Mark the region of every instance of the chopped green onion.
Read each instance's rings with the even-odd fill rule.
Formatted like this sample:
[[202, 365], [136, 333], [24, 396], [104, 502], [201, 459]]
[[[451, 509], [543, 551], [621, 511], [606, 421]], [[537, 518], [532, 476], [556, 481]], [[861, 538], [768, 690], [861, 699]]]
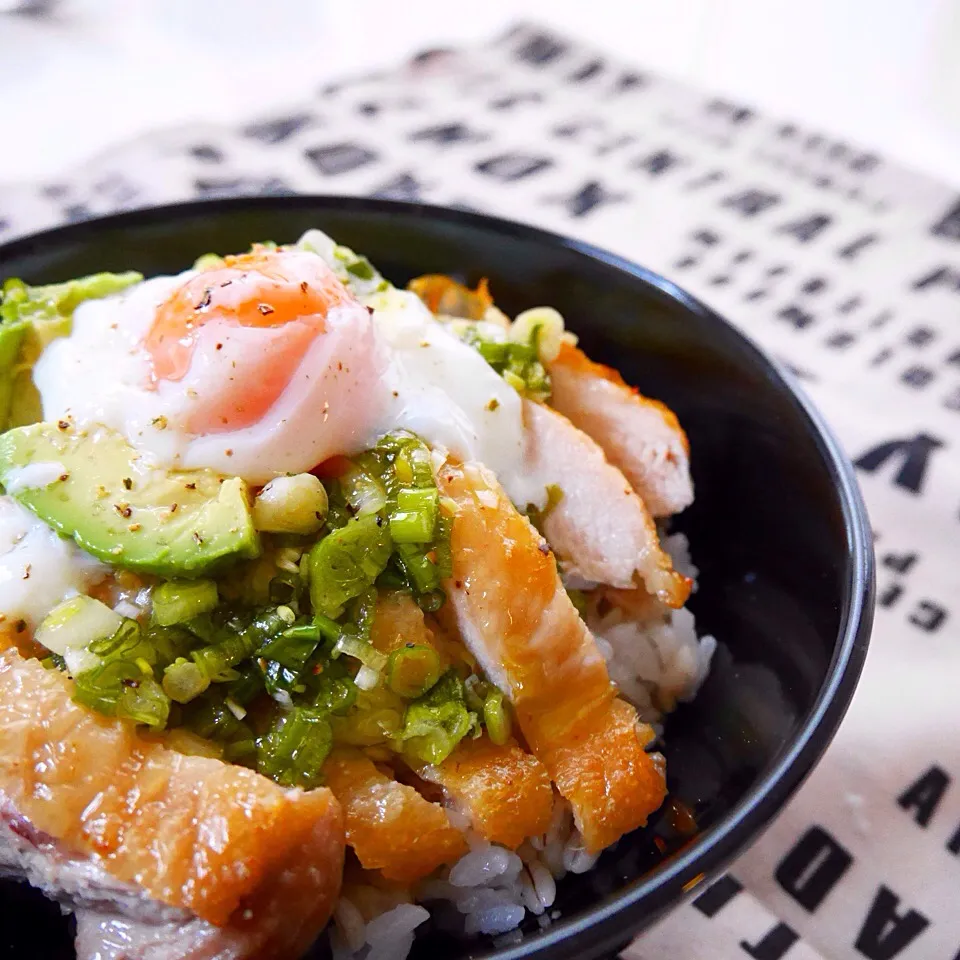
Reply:
[[431, 561], [423, 549], [411, 544], [399, 544], [396, 551], [398, 563], [414, 590], [419, 594], [426, 594], [440, 587], [440, 574], [436, 564]]
[[185, 724], [192, 731], [203, 738], [223, 742], [240, 739], [251, 739], [252, 735], [248, 727], [234, 715], [232, 711], [226, 706], [225, 699], [220, 692], [211, 689], [207, 694], [193, 701], [184, 708]]
[[270, 660], [276, 661], [295, 673], [302, 671], [306, 663], [320, 642], [321, 636], [319, 628], [312, 624], [292, 627], [284, 631], [261, 648], [258, 655]]
[[471, 674], [464, 682], [465, 700], [468, 707], [473, 711], [482, 714], [485, 701], [492, 688], [490, 684], [479, 676], [475, 674]]
[[180, 658], [165, 668], [162, 683], [163, 690], [170, 699], [179, 703], [187, 703], [203, 693], [210, 686], [210, 680], [199, 666], [194, 662]]
[[62, 655], [69, 649], [84, 647], [91, 643], [113, 635], [123, 623], [123, 618], [101, 602], [86, 596], [76, 596], [56, 606], [41, 623], [34, 638], [47, 649]]
[[345, 714], [357, 701], [357, 687], [348, 677], [326, 677], [322, 679], [314, 699], [314, 704], [317, 708], [332, 714]]
[[361, 711], [346, 717], [332, 716], [330, 721], [335, 741], [352, 746], [371, 746], [396, 741], [400, 737], [403, 723], [401, 714], [396, 710], [388, 707]]
[[483, 705], [483, 718], [489, 737], [494, 744], [501, 745], [505, 744], [510, 737], [511, 729], [511, 720], [505, 704], [502, 692], [495, 689], [490, 692]]
[[260, 771], [285, 786], [299, 786], [309, 790], [322, 784], [321, 769], [332, 746], [332, 731], [326, 716], [321, 710], [305, 707], [296, 707], [277, 723], [259, 743], [257, 764]]
[[195, 260], [193, 269], [197, 271], [201, 271], [220, 268], [225, 264], [224, 258], [215, 253], [208, 253], [202, 255]]
[[88, 650], [104, 660], [115, 660], [123, 658], [132, 660], [138, 655], [137, 651], [141, 644], [142, 634], [139, 623], [134, 620], [124, 619], [114, 633], [109, 636], [91, 642], [88, 646]]
[[228, 630], [219, 640], [192, 653], [193, 659], [209, 679], [214, 680], [221, 676], [229, 669], [236, 666], [253, 655], [260, 647], [287, 628], [287, 622], [274, 610], [257, 614], [250, 622], [236, 625], [239, 629]]
[[321, 613], [315, 613], [314, 618], [314, 624], [320, 632], [321, 636], [325, 641], [329, 641], [334, 643], [339, 639], [341, 632], [341, 627], [337, 622]]
[[404, 488], [397, 493], [397, 511], [390, 516], [390, 533], [395, 543], [404, 544], [415, 543], [419, 544], [430, 543], [435, 535], [438, 517], [439, 495], [436, 486], [416, 489]]
[[417, 604], [425, 613], [434, 613], [440, 610], [446, 601], [446, 595], [444, 591], [440, 589], [434, 589], [417, 597]]
[[123, 685], [117, 705], [117, 716], [161, 730], [166, 724], [170, 709], [170, 700], [159, 683], [151, 677], [144, 676]]
[[440, 678], [441, 664], [439, 656], [435, 650], [430, 647], [411, 644], [407, 644], [391, 653], [386, 668], [386, 683], [392, 691], [405, 699], [413, 699], [422, 695], [433, 687]]
[[340, 490], [346, 501], [352, 514], [359, 517], [365, 517], [380, 512], [386, 506], [386, 493], [378, 479], [369, 472], [356, 465], [339, 478]]
[[379, 652], [370, 642], [343, 631], [334, 646], [332, 656], [335, 658], [341, 655], [347, 655], [359, 660], [362, 664], [379, 673], [387, 664], [387, 656]]
[[453, 671], [448, 671], [438, 683], [424, 695], [408, 705], [404, 717], [404, 725], [401, 737], [404, 742], [404, 749], [420, 761], [431, 764], [439, 764], [449, 756], [458, 744], [477, 724], [477, 717], [466, 709], [463, 684]]
[[215, 610], [219, 600], [217, 585], [213, 580], [196, 580], [194, 581], [169, 581], [158, 586], [152, 591], [153, 611], [153, 621], [161, 626], [170, 626], [187, 622]]
[[292, 694], [305, 692], [306, 686], [300, 682], [300, 675], [298, 671], [292, 670], [277, 661], [267, 661], [263, 674], [265, 689], [270, 696], [279, 702], [288, 706], [292, 705]]
[[371, 586], [386, 566], [390, 557], [392, 545], [385, 521], [377, 514], [350, 520], [346, 526], [329, 534], [312, 548], [310, 555], [310, 594], [314, 612], [335, 618], [341, 614], [345, 604]]
[[243, 706], [250, 704], [258, 694], [262, 692], [264, 687], [262, 674], [260, 670], [246, 664], [240, 669], [238, 677], [229, 683], [227, 687], [228, 696], [235, 702]]
[[126, 660], [108, 661], [93, 669], [79, 674], [75, 679], [73, 700], [106, 715], [128, 719], [159, 729], [166, 725], [170, 707], [170, 700], [156, 681], [151, 677], [145, 675], [137, 663]]
[[73, 697], [74, 701], [94, 709], [107, 716], [115, 716], [125, 682], [138, 681], [142, 676], [140, 669], [131, 661], [117, 660], [103, 663], [92, 669], [78, 674], [75, 678]]

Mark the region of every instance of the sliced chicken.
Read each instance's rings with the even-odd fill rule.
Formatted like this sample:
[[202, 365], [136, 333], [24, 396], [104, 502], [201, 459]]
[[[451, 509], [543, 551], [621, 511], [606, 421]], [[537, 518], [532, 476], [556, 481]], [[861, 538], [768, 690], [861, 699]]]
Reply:
[[621, 470], [654, 517], [665, 517], [680, 512], [693, 502], [694, 494], [690, 472], [688, 440], [673, 412], [661, 402], [645, 397], [625, 382], [616, 370], [592, 361], [578, 348], [564, 342], [556, 359], [548, 365], [552, 386], [550, 404], [598, 443], [611, 463]]
[[599, 648], [563, 588], [551, 549], [525, 517], [518, 513], [491, 473], [480, 465], [459, 466], [448, 462], [437, 472], [441, 493], [456, 502], [457, 510], [452, 529], [453, 576], [445, 583], [449, 603], [441, 610], [482, 665], [488, 677], [511, 699], [525, 743], [546, 768], [561, 795], [569, 800], [587, 849], [595, 853], [644, 822], [662, 802], [666, 791], [662, 761], [644, 750], [654, 737], [650, 727], [640, 724], [631, 705], [618, 699]]
[[[321, 931], [331, 913], [340, 889], [344, 848], [342, 813], [330, 790], [286, 790], [252, 771], [208, 758], [182, 755], [139, 737], [132, 726], [94, 713], [71, 702], [68, 678], [8, 649], [0, 655], [0, 788], [3, 826], [0, 859], [5, 873], [25, 877], [79, 915], [78, 955], [107, 958], [286, 958], [299, 955]], [[106, 941], [127, 936], [137, 940], [121, 950]]]
[[661, 546], [655, 524], [645, 506], [618, 469], [609, 463], [598, 444], [557, 412], [541, 404], [525, 401], [526, 466], [531, 478], [560, 487], [561, 499], [547, 511], [543, 524], [543, 532], [558, 557], [565, 577], [593, 584], [599, 583], [621, 588], [633, 588], [640, 584], [670, 607], [681, 607], [686, 601], [692, 583], [673, 569], [672, 560]]
[[[420, 779], [439, 786], [460, 811], [470, 817], [473, 828], [490, 842], [516, 849], [527, 837], [544, 833], [549, 823], [553, 806], [553, 792], [548, 773], [541, 763], [512, 739], [506, 744], [496, 745], [485, 735], [476, 739], [469, 736], [460, 742], [449, 757], [438, 766], [410, 761]], [[459, 641], [448, 638], [436, 623], [430, 623], [410, 594], [402, 591], [386, 591], [379, 596], [370, 640], [379, 651], [389, 653], [408, 644], [429, 647], [437, 652], [444, 670], [454, 661], [473, 660]], [[392, 837], [395, 853], [403, 853], [397, 846], [400, 838]]]
[[550, 823], [553, 807], [553, 792], [548, 772], [542, 763], [512, 740], [503, 745], [496, 745], [485, 735], [477, 739], [465, 738], [445, 761], [437, 766], [425, 765], [416, 771], [422, 778], [441, 786], [462, 812], [468, 815], [475, 830], [488, 840], [516, 850], [527, 838], [545, 833]]
[[429, 875], [439, 866], [456, 862], [468, 850], [464, 835], [451, 824], [443, 808], [420, 795], [415, 788], [398, 782], [383, 772], [361, 751], [339, 748], [328, 757], [323, 770], [328, 785], [342, 805], [345, 813], [347, 840], [364, 868], [380, 870], [386, 878], [411, 883]]

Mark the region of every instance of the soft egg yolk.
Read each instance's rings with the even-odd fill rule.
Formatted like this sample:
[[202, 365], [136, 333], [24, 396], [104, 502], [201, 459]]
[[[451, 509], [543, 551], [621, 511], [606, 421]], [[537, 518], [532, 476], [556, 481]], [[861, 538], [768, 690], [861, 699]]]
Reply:
[[162, 381], [178, 382], [187, 375], [200, 337], [210, 332], [223, 339], [229, 337], [230, 328], [268, 328], [272, 331], [263, 350], [244, 358], [242, 377], [212, 389], [195, 408], [187, 426], [196, 435], [241, 429], [259, 421], [281, 396], [313, 341], [326, 331], [326, 317], [332, 308], [357, 302], [319, 257], [305, 273], [302, 258], [257, 246], [248, 254], [225, 257], [224, 264], [201, 272], [189, 279], [159, 306], [143, 345], [150, 359], [152, 388]]

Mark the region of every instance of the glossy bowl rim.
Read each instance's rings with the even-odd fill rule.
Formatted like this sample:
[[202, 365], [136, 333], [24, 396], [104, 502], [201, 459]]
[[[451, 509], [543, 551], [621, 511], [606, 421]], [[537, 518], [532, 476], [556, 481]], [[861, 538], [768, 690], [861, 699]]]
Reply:
[[48, 243], [80, 242], [90, 232], [176, 221], [180, 218], [248, 209], [280, 212], [308, 205], [322, 215], [323, 210], [444, 221], [547, 247], [559, 247], [651, 286], [686, 310], [724, 328], [741, 342], [755, 369], [785, 391], [804, 420], [839, 500], [847, 541], [847, 573], [838, 634], [828, 671], [811, 710], [767, 772], [729, 812], [678, 854], [603, 903], [512, 946], [483, 951], [473, 955], [508, 960], [546, 956], [559, 960], [620, 948], [630, 940], [747, 849], [802, 784], [829, 745], [852, 699], [865, 659], [874, 614], [875, 563], [867, 511], [850, 461], [824, 418], [796, 381], [747, 335], [709, 307], [664, 277], [623, 257], [589, 243], [526, 224], [470, 211], [412, 202], [329, 195], [296, 195], [292, 196], [215, 198], [141, 208], [48, 229], [0, 244], [0, 267], [9, 259], [30, 254]]

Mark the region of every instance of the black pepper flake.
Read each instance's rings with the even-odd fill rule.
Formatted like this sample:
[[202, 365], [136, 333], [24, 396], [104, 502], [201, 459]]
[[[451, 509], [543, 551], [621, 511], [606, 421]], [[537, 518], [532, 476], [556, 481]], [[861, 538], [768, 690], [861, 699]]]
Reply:
[[458, 580], [456, 581], [455, 582], [455, 588], [459, 590], [463, 588], [463, 582], [459, 580]]
[[63, 473], [57, 478], [61, 482], [66, 482], [69, 478], [69, 473]]
[[170, 508], [170, 510], [171, 514], [176, 513], [178, 509], [178, 503], [173, 503]]
[[32, 564], [27, 563], [25, 566], [24, 572], [22, 576], [22, 580], [27, 580], [30, 578], [32, 569]]
[[129, 518], [132, 514], [132, 509], [127, 503], [120, 503], [114, 505], [115, 510], [124, 518]]
[[233, 281], [230, 279], [224, 281], [220, 284], [221, 288], [226, 287], [232, 284]]
[[206, 287], [200, 302], [196, 303], [195, 310], [202, 310], [210, 306], [212, 299], [212, 288]]
[[62, 431], [66, 431], [70, 429], [70, 423], [65, 420], [59, 420], [57, 426], [58, 424], [58, 429]]
[[133, 486], [133, 482], [131, 478], [128, 477], [123, 479], [123, 485], [126, 490], [131, 490]]
[[124, 687], [135, 689], [139, 687], [140, 683], [138, 680], [130, 678], [124, 678], [121, 682]]
[[300, 289], [302, 293], [306, 293], [309, 288], [309, 284], [305, 281], [301, 281], [300, 285]]
[[538, 545], [538, 549], [543, 555], [548, 556], [550, 553], [550, 548], [546, 541], [542, 540]]
[[269, 315], [275, 312], [274, 308], [270, 305], [265, 303], [258, 304], [258, 309], [261, 314], [265, 316]]
[[187, 490], [196, 490], [197, 486], [195, 482], [190, 482], [184, 485]]
[[15, 629], [18, 634], [22, 633], [26, 630], [27, 626], [26, 622], [21, 619], [16, 622]]
[[223, 343], [217, 343], [216, 346], [216, 350], [218, 351], [222, 350], [223, 347]]
[[374, 310], [371, 306], [367, 306], [368, 313], [372, 316], [374, 314]]
[[194, 540], [198, 545], [202, 545], [204, 541], [201, 535], [195, 530], [192, 535]]
[[378, 527], [382, 527], [384, 523], [384, 519], [381, 515], [377, 515], [376, 519], [376, 523]]

